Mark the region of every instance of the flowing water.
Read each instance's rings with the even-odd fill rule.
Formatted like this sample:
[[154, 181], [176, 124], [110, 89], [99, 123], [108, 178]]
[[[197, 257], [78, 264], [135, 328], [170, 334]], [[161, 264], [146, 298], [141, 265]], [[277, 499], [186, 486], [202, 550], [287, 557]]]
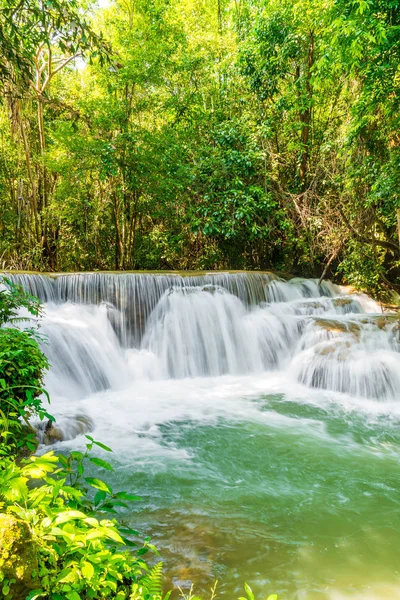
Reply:
[[[362, 295], [350, 295], [333, 284], [296, 279], [286, 282], [266, 273], [217, 274], [192, 276], [136, 274], [86, 274], [57, 276], [17, 275], [13, 277], [42, 299], [46, 311], [40, 331], [48, 336], [45, 348], [52, 366], [46, 382], [52, 398], [51, 409], [68, 439], [79, 434], [82, 421], [89, 424], [95, 438], [113, 447], [113, 487], [138, 493], [143, 499], [122, 517], [144, 535], [151, 535], [164, 559], [169, 583], [186, 586], [193, 580], [197, 591], [207, 590], [217, 578], [224, 598], [236, 598], [246, 580], [257, 593], [278, 592], [282, 600], [356, 599], [400, 599], [400, 351], [399, 322], [395, 315], [383, 314], [373, 301]], [[86, 442], [83, 435], [58, 444], [58, 449], [79, 448]]]

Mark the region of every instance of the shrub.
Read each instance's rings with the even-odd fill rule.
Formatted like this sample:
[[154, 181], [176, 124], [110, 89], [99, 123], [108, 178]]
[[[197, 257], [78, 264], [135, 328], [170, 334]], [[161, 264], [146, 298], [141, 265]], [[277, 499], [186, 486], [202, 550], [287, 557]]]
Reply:
[[[150, 569], [142, 557], [148, 548], [141, 548], [134, 554], [127, 551], [129, 542], [115, 520], [106, 517], [93, 506], [89, 510], [89, 501], [82, 490], [68, 485], [67, 480], [69, 474], [56, 455], [51, 452], [39, 457], [35, 456], [23, 460], [21, 466], [10, 458], [0, 469], [0, 512], [12, 514], [22, 526], [29, 525], [30, 539], [25, 541], [33, 548], [37, 557], [38, 570], [26, 569], [20, 579], [27, 576], [29, 581], [18, 580], [18, 573], [11, 578], [6, 577], [12, 570], [13, 553], [0, 551], [0, 589], [5, 600], [22, 600], [18, 590], [23, 588], [32, 590], [27, 597], [30, 600], [46, 599], [57, 600], [78, 600], [112, 598], [118, 600], [161, 600], [162, 584], [161, 563]], [[99, 488], [103, 487], [110, 503], [119, 504], [118, 498], [129, 497], [125, 493], [113, 495], [111, 489], [101, 480], [86, 478]], [[33, 590], [32, 582], [38, 586]]]
[[6, 287], [0, 290], [0, 433], [5, 444], [0, 449], [0, 454], [7, 452], [19, 450], [26, 445], [31, 452], [35, 447], [35, 437], [28, 421], [33, 415], [51, 418], [44, 409], [40, 397], [42, 393], [46, 394], [42, 387], [43, 372], [48, 368], [48, 361], [39, 348], [37, 331], [31, 328], [23, 329], [14, 328], [12, 324], [29, 322], [29, 318], [20, 315], [21, 308], [26, 309], [30, 315], [37, 318], [40, 314], [40, 303], [9, 280], [3, 277]]

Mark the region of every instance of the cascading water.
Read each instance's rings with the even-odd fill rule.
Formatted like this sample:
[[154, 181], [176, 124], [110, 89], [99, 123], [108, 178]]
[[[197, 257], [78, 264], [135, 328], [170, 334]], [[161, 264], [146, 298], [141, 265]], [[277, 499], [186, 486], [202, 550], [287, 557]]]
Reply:
[[[134, 519], [147, 534], [151, 530], [164, 551], [171, 576], [181, 583], [190, 576], [200, 585], [217, 577], [226, 580], [226, 593], [236, 594], [238, 581], [248, 580], [256, 588], [280, 592], [286, 597], [310, 600], [354, 595], [368, 585], [390, 585], [390, 596], [381, 591], [374, 598], [400, 598], [400, 584], [391, 570], [392, 559], [378, 533], [383, 526], [392, 531], [391, 513], [400, 503], [397, 494], [400, 448], [400, 332], [398, 315], [382, 312], [379, 306], [364, 295], [351, 294], [328, 282], [294, 279], [288, 282], [264, 273], [223, 273], [199, 275], [97, 274], [11, 276], [45, 303], [41, 331], [48, 338], [43, 347], [52, 365], [46, 383], [52, 398], [51, 409], [65, 435], [61, 446], [78, 447], [84, 443], [83, 433], [90, 427], [95, 437], [114, 448], [115, 484], [142, 494], [145, 499]], [[376, 564], [377, 547], [383, 558], [374, 578], [369, 565]], [[400, 543], [398, 530], [389, 549]], [[353, 553], [362, 558], [356, 565], [351, 558]]]
[[[390, 319], [365, 318], [366, 313], [360, 297], [343, 295], [340, 288], [325, 282], [320, 286], [313, 280], [280, 281], [267, 274], [240, 274], [193, 276], [81, 274], [50, 277], [35, 275], [18, 275], [13, 277], [44, 302], [46, 307], [43, 331], [48, 337], [47, 351], [52, 365], [48, 381], [50, 391], [58, 395], [61, 390], [84, 396], [103, 389], [124, 387], [135, 377], [159, 379], [245, 374], [286, 368], [288, 376], [308, 386], [384, 400], [395, 398], [400, 382], [400, 360], [397, 323]], [[380, 311], [377, 305], [369, 303], [368, 310]]]

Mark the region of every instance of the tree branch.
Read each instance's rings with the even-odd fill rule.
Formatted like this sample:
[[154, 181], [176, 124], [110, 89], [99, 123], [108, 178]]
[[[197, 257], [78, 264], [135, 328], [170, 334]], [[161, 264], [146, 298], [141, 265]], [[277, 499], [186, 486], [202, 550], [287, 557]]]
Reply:
[[374, 244], [381, 247], [391, 251], [398, 256], [400, 254], [400, 250], [399, 246], [395, 243], [391, 241], [384, 240], [380, 240], [376, 238], [369, 238], [364, 236], [357, 231], [348, 220], [344, 214], [342, 208], [338, 206], [338, 209], [343, 221], [348, 228], [356, 237], [360, 241], [369, 244], [374, 245]]

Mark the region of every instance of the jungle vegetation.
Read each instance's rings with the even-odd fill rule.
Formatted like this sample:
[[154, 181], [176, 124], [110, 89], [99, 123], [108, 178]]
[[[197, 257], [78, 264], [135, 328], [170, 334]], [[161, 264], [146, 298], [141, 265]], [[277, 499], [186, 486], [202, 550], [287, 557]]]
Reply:
[[333, 276], [361, 288], [398, 288], [400, 284], [400, 0], [119, 0], [94, 4], [88, 0], [0, 0], [0, 267], [49, 271], [163, 269], [273, 269], [306, 276]]

